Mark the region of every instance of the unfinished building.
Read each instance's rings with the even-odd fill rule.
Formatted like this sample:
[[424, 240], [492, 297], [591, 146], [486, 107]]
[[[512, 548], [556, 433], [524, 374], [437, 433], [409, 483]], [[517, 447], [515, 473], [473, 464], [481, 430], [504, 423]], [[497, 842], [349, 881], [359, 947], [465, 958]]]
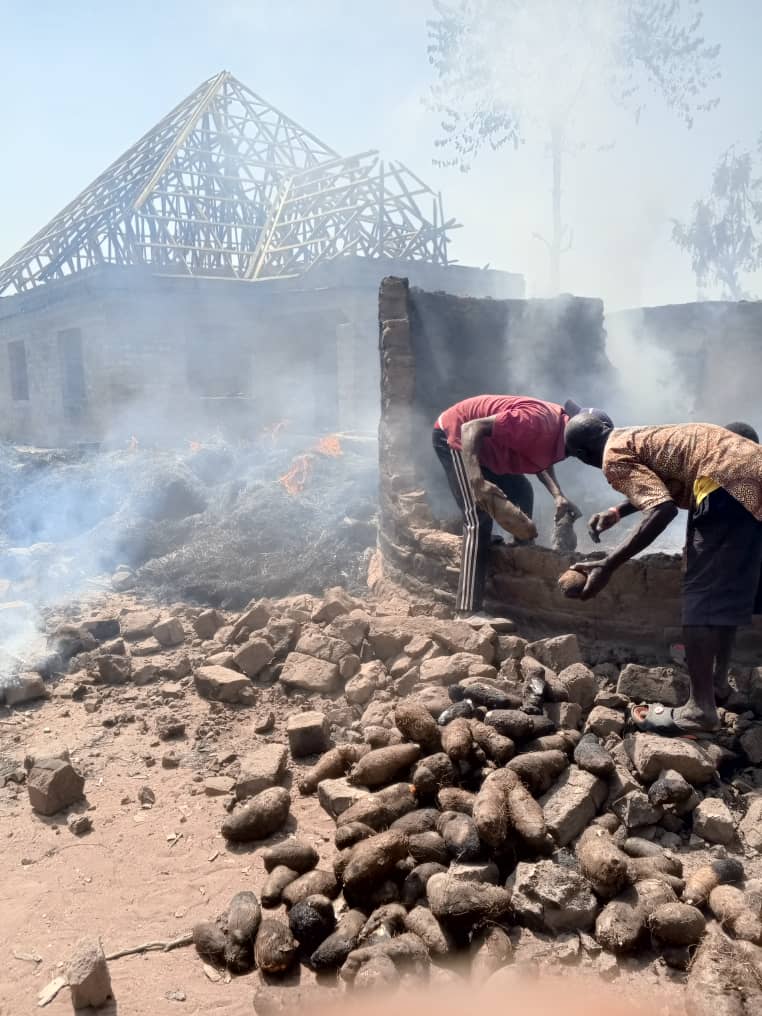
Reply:
[[302, 432], [374, 426], [377, 418], [376, 297], [379, 276], [399, 270], [426, 288], [483, 296], [521, 296], [521, 276], [458, 266], [447, 256], [450, 234], [457, 224], [445, 216], [441, 198], [400, 162], [383, 161], [375, 151], [345, 157], [243, 85], [226, 71], [199, 86], [0, 267], [0, 390], [3, 394], [0, 435], [9, 440], [49, 444], [200, 437], [217, 428], [249, 434], [287, 418]]

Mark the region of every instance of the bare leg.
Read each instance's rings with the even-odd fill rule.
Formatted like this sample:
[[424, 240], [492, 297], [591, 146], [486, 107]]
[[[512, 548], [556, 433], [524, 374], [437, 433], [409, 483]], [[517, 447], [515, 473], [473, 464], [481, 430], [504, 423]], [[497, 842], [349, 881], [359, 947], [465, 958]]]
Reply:
[[683, 720], [689, 725], [708, 730], [716, 728], [719, 724], [714, 691], [714, 662], [720, 653], [724, 642], [722, 634], [726, 629], [710, 626], [685, 626], [683, 630], [687, 664], [690, 680], [690, 697], [685, 705], [674, 711], [674, 718], [676, 722]]
[[713, 679], [716, 697], [719, 701], [723, 701], [729, 697], [731, 690], [728, 681], [728, 673], [733, 646], [737, 629], [733, 627], [723, 627], [718, 629], [718, 646], [716, 652]]

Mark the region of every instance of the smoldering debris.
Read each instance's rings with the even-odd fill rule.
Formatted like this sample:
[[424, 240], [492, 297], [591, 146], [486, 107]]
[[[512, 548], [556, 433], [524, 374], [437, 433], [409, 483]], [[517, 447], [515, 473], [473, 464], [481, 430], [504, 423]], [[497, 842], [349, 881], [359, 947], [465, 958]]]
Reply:
[[375, 441], [346, 435], [307, 442], [306, 447], [212, 443], [179, 453], [137, 448], [102, 453], [90, 451], [57, 453], [3, 446], [0, 450], [0, 574], [11, 582], [14, 597], [43, 604], [79, 594], [87, 581], [126, 565], [136, 572], [140, 587], [165, 599], [187, 599], [235, 609], [257, 595], [281, 595], [296, 590], [315, 593], [334, 583], [351, 589], [364, 586], [366, 550], [374, 545], [377, 473]]

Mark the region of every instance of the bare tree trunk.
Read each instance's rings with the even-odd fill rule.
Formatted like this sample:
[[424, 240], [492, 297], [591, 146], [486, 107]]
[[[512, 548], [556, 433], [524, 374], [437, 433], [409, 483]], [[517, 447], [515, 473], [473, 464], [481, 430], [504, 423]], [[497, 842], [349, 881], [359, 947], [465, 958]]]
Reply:
[[561, 210], [562, 180], [563, 140], [564, 133], [562, 127], [556, 125], [551, 128], [552, 165], [553, 181], [552, 193], [553, 211], [553, 228], [550, 252], [551, 261], [550, 280], [551, 295], [556, 295], [560, 292], [561, 284], [561, 260], [563, 236], [563, 227]]

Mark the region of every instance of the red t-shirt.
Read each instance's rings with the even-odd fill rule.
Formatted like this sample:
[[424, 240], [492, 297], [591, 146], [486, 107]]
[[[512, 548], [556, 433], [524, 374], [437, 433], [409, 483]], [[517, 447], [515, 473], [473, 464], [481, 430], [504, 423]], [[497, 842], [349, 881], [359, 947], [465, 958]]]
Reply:
[[560, 405], [523, 396], [481, 395], [464, 400], [452, 406], [441, 414], [436, 424], [446, 432], [448, 446], [461, 450], [461, 427], [465, 422], [495, 416], [492, 434], [481, 441], [479, 456], [480, 463], [496, 474], [535, 474], [545, 470], [566, 457], [564, 431], [569, 418]]

